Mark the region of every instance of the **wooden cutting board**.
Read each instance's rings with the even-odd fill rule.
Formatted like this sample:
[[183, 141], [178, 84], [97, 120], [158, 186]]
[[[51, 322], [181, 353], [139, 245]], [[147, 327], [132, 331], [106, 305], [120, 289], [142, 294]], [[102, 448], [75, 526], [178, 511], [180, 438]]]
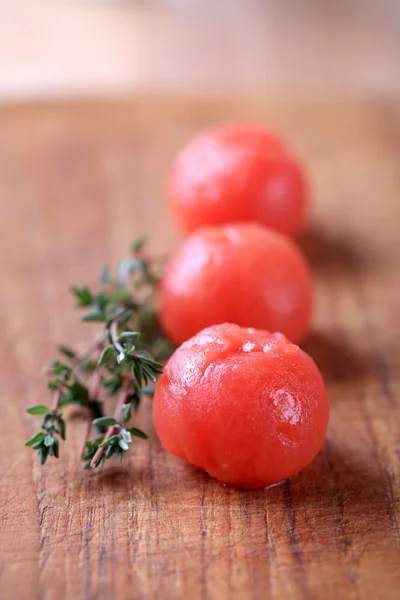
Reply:
[[[1, 384], [0, 599], [191, 599], [394, 599], [400, 597], [399, 527], [400, 523], [400, 388], [399, 384], [400, 256], [400, 107], [389, 103], [267, 101], [263, 98], [246, 100], [160, 100], [146, 98], [126, 102], [24, 105], [0, 109], [0, 354]], [[171, 161], [184, 141], [200, 128], [222, 120], [250, 120], [276, 128], [286, 135], [308, 166], [312, 183], [312, 225], [301, 243], [311, 261], [316, 278], [317, 304], [313, 331], [305, 345], [324, 373], [331, 402], [331, 417], [327, 444], [315, 462], [291, 481], [265, 491], [243, 492], [224, 488], [208, 476], [163, 452], [154, 434], [149, 405], [144, 406], [137, 423], [151, 433], [151, 441], [139, 441], [122, 467], [115, 465], [96, 472], [84, 472], [77, 458], [84, 425], [81, 415], [75, 413], [59, 461], [50, 461], [41, 469], [34, 454], [22, 444], [35, 431], [36, 423], [23, 409], [48, 400], [41, 366], [53, 357], [55, 343], [77, 343], [83, 347], [93, 334], [94, 324], [82, 326], [72, 306], [67, 286], [94, 281], [103, 263], [116, 264], [136, 234], [149, 234], [153, 251], [167, 251], [178, 241], [164, 201], [163, 187]]]

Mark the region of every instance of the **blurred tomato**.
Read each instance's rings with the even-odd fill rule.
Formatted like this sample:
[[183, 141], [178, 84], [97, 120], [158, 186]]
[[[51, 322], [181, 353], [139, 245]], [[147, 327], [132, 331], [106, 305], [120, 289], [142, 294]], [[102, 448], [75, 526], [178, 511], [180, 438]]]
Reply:
[[159, 306], [161, 323], [168, 336], [178, 345], [207, 326], [228, 322], [247, 327], [254, 327], [271, 331], [280, 331], [292, 341], [300, 342], [309, 330], [312, 306], [312, 279], [309, 267], [300, 251], [289, 238], [257, 224], [246, 223], [209, 227], [197, 230], [187, 237], [170, 258], [160, 288]]
[[181, 152], [173, 168], [169, 188], [169, 195], [173, 211], [182, 230], [188, 232], [205, 225], [249, 221], [255, 221], [286, 234], [298, 234], [303, 227], [306, 219], [308, 187], [304, 170], [298, 159], [294, 157], [285, 143], [275, 134], [256, 127], [233, 125], [215, 127], [194, 137]]

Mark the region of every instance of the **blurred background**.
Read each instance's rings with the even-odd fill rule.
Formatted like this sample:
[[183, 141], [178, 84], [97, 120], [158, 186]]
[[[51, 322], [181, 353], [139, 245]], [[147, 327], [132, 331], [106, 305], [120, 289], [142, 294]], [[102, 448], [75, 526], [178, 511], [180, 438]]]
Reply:
[[367, 95], [392, 98], [400, 93], [400, 2], [396, 0], [49, 0], [1, 0], [0, 5], [0, 99], [4, 101], [48, 97], [118, 95], [135, 92], [182, 92], [186, 94], [239, 92], [265, 92], [276, 95], [291, 93], [321, 95]]

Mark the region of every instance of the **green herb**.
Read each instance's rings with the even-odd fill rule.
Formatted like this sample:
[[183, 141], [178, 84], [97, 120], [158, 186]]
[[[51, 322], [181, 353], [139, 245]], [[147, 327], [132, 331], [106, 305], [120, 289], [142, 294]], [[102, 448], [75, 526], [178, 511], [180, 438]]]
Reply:
[[[82, 451], [85, 468], [101, 466], [115, 454], [121, 462], [125, 453], [129, 450], [133, 437], [147, 439], [147, 435], [138, 428], [127, 426], [133, 413], [138, 410], [143, 395], [153, 395], [153, 385], [162, 371], [162, 360], [168, 357], [172, 350], [171, 344], [161, 333], [155, 306], [156, 290], [159, 274], [153, 262], [145, 256], [143, 239], [132, 243], [132, 256], [122, 260], [117, 270], [118, 276], [113, 278], [108, 267], [104, 267], [100, 276], [100, 290], [94, 291], [87, 286], [71, 288], [77, 307], [86, 311], [81, 321], [102, 324], [101, 329], [85, 353], [81, 354], [68, 346], [62, 345], [57, 347], [63, 358], [54, 360], [47, 369], [49, 390], [52, 395], [50, 406], [42, 404], [27, 409], [28, 414], [42, 416], [41, 430], [30, 438], [25, 444], [38, 452], [40, 463], [44, 464], [50, 455], [58, 459], [60, 442], [66, 438], [66, 425], [63, 412], [64, 407], [73, 404], [82, 408], [88, 416]], [[104, 415], [105, 407], [118, 394], [112, 417]], [[93, 428], [96, 432], [95, 438], [90, 439]]]

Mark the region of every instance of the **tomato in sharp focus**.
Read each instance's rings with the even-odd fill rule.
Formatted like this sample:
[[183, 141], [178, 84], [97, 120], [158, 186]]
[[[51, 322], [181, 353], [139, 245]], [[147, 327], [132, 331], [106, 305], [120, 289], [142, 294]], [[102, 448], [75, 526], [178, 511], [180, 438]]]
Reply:
[[320, 372], [309, 355], [288, 341], [282, 334], [240, 327], [230, 324], [222, 324], [205, 329], [179, 347], [167, 363], [157, 385], [153, 405], [153, 413], [156, 430], [163, 446], [169, 452], [194, 465], [205, 469], [210, 475], [223, 483], [242, 488], [261, 488], [292, 476], [311, 462], [322, 448], [326, 434], [329, 412], [328, 398]]
[[160, 321], [164, 330], [177, 346], [207, 326], [228, 322], [240, 325], [281, 332], [294, 342], [300, 342], [308, 332], [311, 316], [313, 289], [310, 269], [301, 252], [289, 238], [258, 224], [245, 223], [210, 227], [197, 230], [187, 237], [169, 259], [160, 288], [159, 307]]
[[298, 234], [303, 228], [306, 222], [308, 199], [308, 186], [304, 168], [285, 143], [275, 134], [258, 127], [239, 125], [225, 125], [210, 129], [194, 137], [180, 153], [172, 170], [168, 192], [173, 212], [181, 229], [187, 233], [202, 226], [240, 221], [255, 221], [289, 235]]

